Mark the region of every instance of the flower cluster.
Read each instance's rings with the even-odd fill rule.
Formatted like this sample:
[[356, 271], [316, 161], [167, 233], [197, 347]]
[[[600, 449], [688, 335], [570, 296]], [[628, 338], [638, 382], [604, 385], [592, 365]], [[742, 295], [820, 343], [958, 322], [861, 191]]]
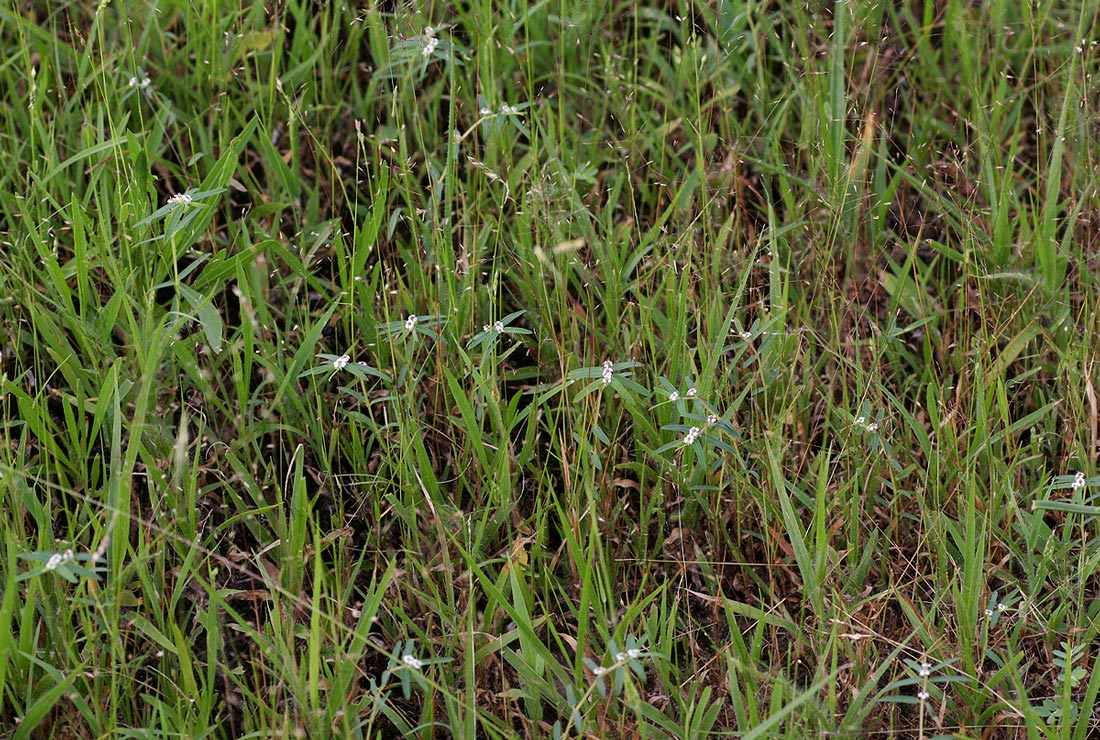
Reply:
[[[96, 571], [95, 563], [102, 558], [106, 548], [103, 543], [108, 541], [109, 537], [105, 537], [94, 555], [84, 553], [76, 554], [73, 549], [67, 549], [61, 552], [47, 551], [39, 551], [18, 555], [20, 559], [27, 560], [37, 564], [33, 575], [51, 572], [71, 583], [77, 583], [80, 579], [99, 580], [100, 576]], [[86, 567], [84, 563], [91, 563], [93, 567]]]
[[[521, 113], [519, 105], [512, 105], [505, 103], [501, 105], [499, 116], [517, 116]], [[479, 115], [486, 118], [494, 116], [493, 110], [487, 106], [483, 106], [478, 110]]]
[[610, 360], [606, 360], [603, 364], [602, 379], [603, 384], [607, 385], [611, 383], [614, 372], [613, 368], [613, 364]]
[[921, 686], [917, 693], [917, 698], [922, 704], [928, 700], [931, 696], [927, 689], [927, 685], [932, 674], [932, 665], [925, 661], [921, 663], [917, 672], [918, 676], [921, 680]]
[[879, 427], [878, 423], [873, 421], [869, 423], [867, 422], [866, 417], [861, 415], [854, 420], [854, 424], [865, 429], [869, 432], [873, 433], [878, 431]]
[[62, 553], [55, 553], [50, 557], [45, 566], [46, 570], [51, 571], [57, 570], [61, 565], [75, 561], [75, 556], [73, 550], [68, 549]]
[[426, 26], [423, 32], [425, 39], [424, 45], [421, 51], [421, 55], [425, 58], [430, 58], [439, 45], [439, 40], [436, 36], [436, 29], [431, 26]]
[[621, 650], [614, 640], [611, 640], [608, 647], [613, 660], [612, 665], [603, 665], [587, 658], [583, 660], [593, 675], [595, 687], [601, 695], [606, 697], [609, 689], [605, 679], [611, 679], [611, 692], [615, 695], [621, 695], [627, 676], [632, 673], [641, 681], [645, 682], [645, 667], [642, 660], [650, 655], [645, 649], [642, 641], [629, 634]]
[[675, 414], [680, 418], [676, 423], [665, 424], [661, 428], [675, 433], [677, 436], [653, 452], [659, 454], [667, 452], [674, 454], [688, 447], [701, 451], [697, 444], [702, 442], [704, 447], [729, 454], [736, 454], [729, 440], [736, 440], [739, 436], [730, 414], [724, 414], [721, 409], [715, 408], [703, 395], [690, 376], [685, 379], [686, 390], [682, 391], [665, 377], [659, 377], [657, 383], [658, 387], [655, 391], [661, 399], [654, 408], [666, 404], [675, 404]]

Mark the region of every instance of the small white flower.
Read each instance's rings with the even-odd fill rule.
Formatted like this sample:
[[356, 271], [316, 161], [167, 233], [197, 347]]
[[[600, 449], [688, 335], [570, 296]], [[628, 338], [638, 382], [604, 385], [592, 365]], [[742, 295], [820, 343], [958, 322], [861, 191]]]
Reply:
[[1086, 480], [1084, 472], [1078, 471], [1075, 475], [1072, 485], [1073, 490], [1078, 490], [1082, 488], [1086, 485]]
[[439, 45], [439, 39], [431, 35], [428, 39], [421, 52], [421, 55], [426, 58], [430, 57]]
[[642, 650], [635, 648], [631, 648], [626, 651], [626, 654], [629, 659], [636, 659], [640, 658], [642, 654]]
[[685, 446], [691, 446], [697, 440], [701, 433], [701, 428], [692, 426], [685, 436], [683, 441]]
[[866, 421], [865, 417], [864, 416], [860, 416], [856, 418], [854, 423], [857, 425], [864, 425]]
[[876, 432], [878, 430], [879, 426], [877, 423], [873, 422], [867, 425], [867, 427], [868, 431], [872, 432]]
[[990, 618], [993, 616], [994, 612], [992, 608], [986, 608], [984, 611], [984, 615], [988, 618]]
[[709, 414], [707, 417], [707, 423], [712, 425], [718, 423], [719, 417], [715, 414]]
[[752, 336], [751, 332], [747, 331], [743, 331], [740, 335], [743, 340], [749, 340], [753, 337]]
[[333, 366], [335, 370], [340, 370], [344, 368], [348, 363], [350, 359], [349, 354], [344, 354], [333, 361]]
[[919, 676], [923, 678], [929, 677], [931, 674], [931, 665], [925, 662], [921, 664], [921, 667], [919, 671]]
[[593, 673], [598, 677], [605, 675], [608, 671], [608, 669], [602, 666], [597, 666], [593, 668]]
[[171, 196], [166, 203], [172, 205], [180, 204], [187, 205], [191, 204], [193, 202], [193, 198], [189, 193], [185, 192]]
[[483, 117], [487, 117], [492, 115], [492, 110], [488, 107], [482, 107], [479, 111], [479, 115]]
[[694, 387], [692, 387], [688, 389], [687, 393], [687, 397], [690, 398], [694, 398], [697, 394], [697, 389]]
[[423, 32], [425, 36], [429, 37], [433, 37], [435, 34], [435, 29], [431, 26], [426, 26]]
[[612, 381], [614, 371], [613, 368], [613, 364], [610, 360], [606, 360], [603, 364], [602, 381], [605, 385], [611, 383]]
[[1002, 602], [997, 604], [997, 609], [999, 612], [1003, 612], [1007, 610], [1007, 605]]
[[930, 698], [930, 694], [926, 691], [922, 689], [918, 692], [917, 697], [921, 702], [927, 701]]
[[626, 662], [628, 655], [624, 652], [618, 652], [615, 657], [616, 662]]
[[505, 328], [504, 323], [500, 320], [496, 320], [493, 325], [493, 330], [499, 334], [504, 332]]
[[680, 399], [680, 395], [677, 390], [673, 390], [669, 395], [669, 402], [675, 402]]
[[53, 553], [45, 565], [46, 569], [52, 571], [64, 564], [75, 560], [75, 555], [72, 549], [68, 549], [62, 553]]
[[423, 665], [422, 661], [410, 654], [405, 654], [402, 658], [403, 663], [407, 666], [415, 670], [421, 670]]
[[405, 322], [404, 327], [406, 331], [413, 331], [416, 326], [418, 321], [418, 317], [413, 314], [408, 317]]

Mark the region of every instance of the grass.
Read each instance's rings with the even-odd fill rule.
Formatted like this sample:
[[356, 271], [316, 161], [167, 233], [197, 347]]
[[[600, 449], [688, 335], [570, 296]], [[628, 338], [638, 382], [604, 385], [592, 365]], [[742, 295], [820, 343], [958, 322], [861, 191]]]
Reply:
[[1085, 740], [1098, 726], [1098, 416], [1100, 269], [1097, 10], [1088, 2], [695, 2], [244, 3], [116, 2], [0, 6], [0, 37], [11, 52], [0, 65], [0, 419], [0, 581], [0, 722], [9, 737], [697, 738], [934, 737]]

